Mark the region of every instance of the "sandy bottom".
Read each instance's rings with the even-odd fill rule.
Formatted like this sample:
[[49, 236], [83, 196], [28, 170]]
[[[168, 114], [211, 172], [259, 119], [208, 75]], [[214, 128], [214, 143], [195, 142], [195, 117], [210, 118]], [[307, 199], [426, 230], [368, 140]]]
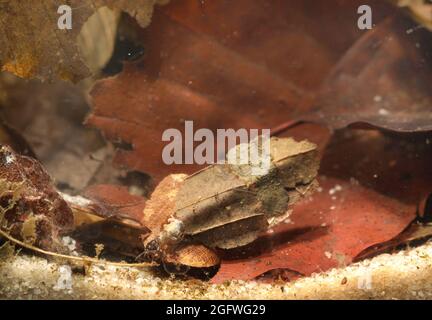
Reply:
[[334, 269], [289, 283], [264, 284], [253, 281], [232, 281], [218, 285], [196, 280], [189, 281], [159, 278], [149, 269], [142, 269], [107, 266], [92, 266], [86, 275], [72, 272], [68, 265], [50, 262], [43, 258], [21, 254], [12, 257], [0, 263], [0, 298], [5, 299], [428, 299], [432, 298], [432, 241], [416, 248], [409, 249], [393, 254], [384, 254], [347, 267]]

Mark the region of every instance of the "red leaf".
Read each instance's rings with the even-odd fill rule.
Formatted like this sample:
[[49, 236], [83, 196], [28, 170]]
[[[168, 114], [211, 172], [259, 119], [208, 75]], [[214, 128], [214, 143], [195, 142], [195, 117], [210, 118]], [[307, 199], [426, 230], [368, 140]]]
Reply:
[[141, 222], [144, 206], [145, 208], [146, 199], [140, 196], [130, 194], [127, 188], [123, 186], [109, 185], [95, 185], [86, 189], [83, 195], [92, 200], [93, 204], [97, 206], [95, 209], [97, 213], [103, 216], [115, 215], [117, 217], [122, 218], [120, 217], [131, 219], [137, 222]]
[[[350, 263], [355, 256], [365, 249], [375, 244], [389, 240], [401, 232], [415, 218], [415, 206], [403, 204], [396, 200], [386, 197], [359, 185], [332, 178], [321, 179], [322, 192], [315, 193], [312, 198], [297, 205], [290, 219], [292, 223], [280, 225], [273, 233], [265, 236], [248, 248], [241, 248], [229, 254], [231, 257], [243, 252], [253, 252], [258, 253], [256, 257], [236, 260], [228, 260], [228, 256], [223, 260], [221, 268], [212, 281], [217, 283], [232, 279], [251, 279], [271, 269], [286, 268], [307, 275]], [[337, 198], [333, 199], [329, 191], [338, 185], [342, 188], [333, 195]]]
[[346, 129], [335, 134], [329, 144], [322, 159], [320, 184], [323, 190], [312, 195], [312, 199], [301, 203], [296, 206], [291, 217], [292, 224], [278, 226], [272, 234], [268, 234], [248, 247], [238, 249], [232, 252], [225, 252], [220, 271], [212, 281], [219, 282], [229, 279], [250, 279], [270, 270], [279, 269], [287, 269], [306, 275], [349, 263], [366, 249], [394, 238], [402, 232], [416, 216], [417, 207], [421, 199], [432, 190], [432, 168], [430, 164], [432, 153], [430, 146], [430, 136], [419, 135], [383, 134], [377, 131], [351, 130]]
[[[99, 82], [92, 91], [94, 110], [87, 123], [102, 130], [109, 140], [126, 142], [130, 147], [119, 152], [116, 159], [117, 163], [149, 174], [157, 181], [170, 173], [191, 173], [200, 168], [196, 165], [166, 166], [161, 159], [162, 150], [166, 143], [161, 141], [163, 131], [169, 128], [176, 128], [183, 132], [185, 120], [194, 120], [195, 129], [202, 128], [272, 128], [309, 110], [317, 90], [331, 69], [352, 43], [364, 33], [357, 28], [357, 8], [363, 1], [334, 1], [331, 6], [325, 1], [270, 1], [226, 0], [201, 2], [194, 0], [174, 1], [156, 10], [151, 25], [143, 31], [142, 38], [147, 51], [143, 61], [127, 65], [119, 76]], [[370, 1], [374, 11], [374, 22], [378, 22], [393, 10], [381, 1]]]

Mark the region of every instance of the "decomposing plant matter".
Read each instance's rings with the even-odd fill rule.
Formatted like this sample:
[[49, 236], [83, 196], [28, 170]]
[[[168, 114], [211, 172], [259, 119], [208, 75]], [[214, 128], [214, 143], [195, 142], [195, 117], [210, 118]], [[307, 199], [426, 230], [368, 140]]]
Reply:
[[[90, 75], [89, 68], [93, 69], [95, 65], [100, 65], [95, 57], [95, 51], [99, 50], [99, 61], [101, 56], [109, 57], [113, 48], [113, 44], [117, 19], [112, 18], [107, 19], [106, 15], [101, 15], [97, 10], [102, 7], [108, 7], [116, 10], [121, 9], [135, 17], [140, 25], [144, 27], [149, 24], [155, 4], [167, 2], [154, 0], [123, 1], [103, 0], [90, 1], [86, 0], [72, 0], [67, 3], [75, 10], [72, 29], [68, 30], [58, 30], [57, 21], [59, 17], [56, 13], [62, 2], [49, 0], [33, 1], [26, 0], [24, 1], [1, 1], [0, 6], [0, 23], [6, 36], [0, 38], [0, 68], [25, 78], [39, 78], [43, 80], [52, 80], [59, 78], [76, 82]], [[84, 32], [80, 34], [81, 29], [87, 20], [95, 13], [102, 22], [102, 28], [90, 30], [84, 27]], [[108, 25], [112, 30], [107, 30]], [[98, 44], [94, 43], [97, 38]]]
[[41, 254], [71, 261], [76, 261], [86, 264], [108, 264], [122, 266], [149, 266], [149, 263], [132, 264], [108, 262], [89, 257], [72, 255], [71, 251], [64, 242], [62, 237], [74, 229], [74, 215], [68, 204], [53, 187], [51, 179], [37, 160], [17, 154], [9, 147], [1, 145], [0, 152], [0, 236], [15, 244]]
[[[53, 0], [0, 1], [0, 22], [5, 31], [0, 40], [0, 256], [9, 257], [15, 248], [82, 265], [99, 264], [164, 267], [168, 273], [203, 272], [215, 283], [231, 280], [292, 280], [337, 267], [342, 267], [360, 259], [431, 238], [432, 171], [431, 62], [430, 4], [423, 0], [359, 0], [341, 1], [295, 0], [227, 0], [207, 1], [185, 0], [73, 0], [63, 3]], [[220, 132], [230, 135], [253, 130], [271, 132], [270, 169], [262, 175], [254, 175], [254, 161], [245, 164], [221, 163]], [[73, 11], [72, 29], [62, 29], [57, 23], [65, 16], [57, 11], [60, 5]], [[359, 28], [359, 7], [370, 7], [371, 29]], [[179, 134], [168, 144], [169, 132]], [[170, 161], [166, 161], [167, 150], [174, 150]], [[200, 138], [200, 131], [210, 134]]]
[[[110, 217], [119, 225], [114, 228], [107, 227], [103, 230], [108, 236], [118, 239], [126, 239], [125, 243], [138, 247], [137, 240], [141, 237], [144, 241], [142, 257], [157, 262], [199, 268], [213, 267], [221, 263], [213, 248], [233, 248], [245, 245], [256, 239], [260, 234], [288, 217], [291, 212], [289, 208], [301, 197], [314, 187], [319, 164], [317, 146], [307, 141], [297, 142], [290, 138], [271, 138], [270, 143], [271, 167], [266, 175], [252, 175], [252, 164], [215, 164], [192, 175], [172, 175], [163, 180], [153, 193], [144, 210], [141, 228], [119, 216]], [[101, 225], [107, 217], [92, 219], [89, 215], [101, 215], [92, 201], [80, 198], [81, 206], [74, 197], [67, 197], [69, 204], [52, 188], [49, 176], [45, 173], [37, 161], [17, 154], [5, 146], [1, 148], [2, 180], [2, 223], [3, 234], [15, 243], [45, 254], [54, 251], [60, 257], [66, 258], [67, 249], [62, 244], [60, 237], [73, 229], [73, 209], [78, 225]], [[82, 258], [90, 263], [96, 259]]]
[[65, 250], [60, 240], [61, 235], [73, 228], [73, 214], [67, 204], [60, 196], [51, 184], [50, 178], [38, 161], [26, 156], [20, 156], [7, 146], [2, 146], [0, 150], [0, 177], [1, 193], [0, 197], [1, 205], [1, 228], [8, 230], [10, 235], [25, 242], [35, 245], [40, 248], [61, 252]]
[[[192, 175], [172, 175], [164, 179], [155, 190], [145, 207], [142, 223], [150, 229], [151, 233], [145, 240], [147, 254], [153, 259], [162, 259], [167, 254], [172, 262], [176, 256], [181, 261], [186, 261], [180, 256], [184, 253], [190, 255], [195, 243], [203, 244], [207, 247], [228, 249], [243, 246], [255, 240], [263, 232], [289, 217], [291, 205], [313, 188], [319, 165], [317, 146], [307, 141], [297, 142], [290, 138], [272, 138], [270, 142], [271, 167], [267, 174], [260, 176], [251, 174], [251, 165], [228, 164], [212, 165]], [[203, 259], [203, 264], [207, 265], [209, 261], [218, 262], [209, 251], [209, 259]], [[201, 253], [196, 255], [198, 259], [203, 257], [204, 248], [200, 246], [197, 250]]]

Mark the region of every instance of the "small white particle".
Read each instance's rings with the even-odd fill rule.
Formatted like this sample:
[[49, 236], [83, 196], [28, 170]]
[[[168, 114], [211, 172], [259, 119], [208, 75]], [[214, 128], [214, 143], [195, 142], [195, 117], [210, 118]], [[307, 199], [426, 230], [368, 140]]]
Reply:
[[72, 283], [73, 285], [72, 272], [71, 267], [66, 265], [62, 265], [64, 266], [60, 266], [58, 270], [60, 275], [55, 286], [52, 288], [57, 291], [63, 290], [66, 290], [70, 292], [72, 291]]
[[60, 193], [60, 194], [65, 201], [75, 204], [82, 207], [86, 207], [92, 205], [92, 201], [81, 196], [72, 196], [65, 193]]
[[376, 95], [376, 97], [375, 95], [373, 99], [374, 101], [375, 102], [381, 102], [382, 100], [382, 96], [378, 95]]
[[76, 249], [76, 241], [72, 238], [68, 236], [66, 236], [62, 238], [62, 242], [65, 247], [67, 247], [72, 255], [76, 256], [79, 254], [75, 251]]
[[172, 239], [180, 237], [183, 231], [183, 222], [173, 217], [169, 217], [168, 221], [169, 222], [164, 225], [163, 231], [161, 234], [161, 238], [165, 238]]
[[158, 292], [159, 290], [160, 289], [156, 286], [153, 286], [147, 289], [147, 293], [152, 294], [154, 294]]
[[9, 154], [7, 154], [5, 158], [5, 161], [7, 165], [8, 165], [14, 162], [15, 159], [13, 155]]
[[331, 189], [329, 191], [329, 195], [333, 195], [337, 192], [341, 191], [342, 189], [342, 187], [341, 186], [337, 184], [338, 185], [336, 185]]
[[379, 115], [383, 116], [387, 116], [391, 113], [389, 111], [383, 108], [381, 108], [381, 110], [380, 108], [378, 112], [379, 114]]

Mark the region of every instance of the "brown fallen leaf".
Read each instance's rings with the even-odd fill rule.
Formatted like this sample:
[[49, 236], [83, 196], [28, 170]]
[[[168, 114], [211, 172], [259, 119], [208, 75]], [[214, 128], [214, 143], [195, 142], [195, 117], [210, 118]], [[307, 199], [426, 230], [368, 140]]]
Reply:
[[117, 31], [121, 18], [121, 13], [117, 10], [112, 10], [107, 7], [101, 7], [94, 12], [83, 25], [77, 38], [77, 44], [81, 59], [88, 68], [92, 75], [98, 75], [112, 57], [116, 43]]
[[370, 126], [397, 131], [430, 131], [432, 127], [432, 92], [429, 87], [432, 80], [432, 66], [431, 62], [432, 54], [432, 34], [426, 30], [417, 28], [417, 24], [402, 15], [397, 15], [382, 22], [369, 31], [355, 43], [333, 69], [322, 89], [321, 95], [317, 98], [315, 114], [309, 118], [322, 123], [326, 123], [332, 128], [340, 128], [350, 125], [357, 125]]
[[431, 30], [432, 30], [432, 4], [426, 0], [391, 0], [397, 5], [404, 8], [407, 8], [415, 19], [424, 26]]
[[[305, 276], [332, 268], [348, 265], [353, 259], [357, 255], [366, 248], [378, 243], [389, 240], [399, 234], [415, 217], [415, 206], [407, 205], [356, 184], [333, 178], [320, 178], [320, 184], [322, 191], [314, 194], [310, 199], [299, 203], [286, 223], [273, 229], [272, 233], [268, 234], [251, 245], [224, 254], [220, 270], [211, 281], [217, 283], [232, 279], [252, 279], [272, 269], [287, 269], [300, 273]], [[329, 194], [338, 185], [340, 189], [335, 195], [335, 200]]]
[[[115, 182], [119, 172], [110, 166], [110, 159], [112, 152], [98, 132], [85, 127], [81, 124], [89, 109], [84, 90], [81, 86], [77, 86], [64, 82], [52, 84], [45, 83], [35, 80], [24, 80], [9, 74], [3, 74], [0, 78], [0, 86], [4, 88], [5, 96], [1, 103], [1, 114], [4, 122], [18, 131], [31, 147], [36, 157], [55, 180], [56, 185], [63, 191], [74, 193], [80, 192], [91, 183], [100, 183]], [[102, 173], [109, 170], [110, 175]]]
[[[423, 35], [400, 37], [400, 31], [412, 23], [401, 17], [383, 20], [393, 10], [374, 1], [374, 21], [379, 23], [376, 29], [362, 36], [355, 24], [357, 1], [342, 1], [330, 9], [325, 1], [285, 2], [258, 1], [253, 3], [240, 0], [214, 2], [178, 1], [158, 11], [151, 27], [143, 32], [142, 39], [149, 48], [142, 62], [127, 65], [122, 75], [102, 81], [93, 91], [95, 109], [87, 122], [100, 128], [109, 139], [125, 149], [117, 158], [117, 163], [154, 175], [157, 180], [172, 172], [190, 172], [198, 166], [164, 166], [161, 162], [161, 135], [165, 128], [183, 128], [184, 120], [194, 120], [197, 128], [278, 128], [281, 121], [295, 122], [317, 105], [328, 118], [318, 120], [336, 128], [359, 122], [400, 131], [429, 131], [429, 94], [426, 89], [429, 78], [425, 65], [429, 58], [422, 41]], [[88, 194], [100, 216], [140, 219], [145, 205], [143, 222], [153, 233], [146, 240], [146, 250], [164, 251], [163, 262], [208, 267], [219, 263], [219, 257], [207, 247], [232, 248], [244, 246], [223, 254], [222, 268], [215, 281], [228, 278], [251, 277], [277, 269], [280, 275], [307, 274], [351, 262], [366, 248], [393, 238], [412, 221], [419, 200], [431, 191], [428, 150], [415, 147], [402, 135], [395, 139], [376, 132], [363, 132], [358, 136], [341, 138], [337, 132], [325, 153], [322, 174], [324, 194], [300, 205], [290, 218], [295, 225], [277, 225], [281, 217], [287, 218], [287, 208], [312, 184], [316, 171], [307, 156], [288, 164], [290, 174], [283, 176], [280, 169], [276, 179], [246, 182], [231, 172], [210, 167], [188, 178], [170, 175], [160, 184], [149, 201], [129, 194], [130, 189], [106, 185], [93, 187]], [[107, 220], [95, 223], [107, 233], [139, 248], [141, 232], [123, 234], [123, 229], [107, 228]], [[20, 227], [20, 235], [25, 242], [36, 242], [37, 221], [29, 216]], [[323, 149], [329, 135], [313, 126], [317, 131], [313, 133]], [[399, 72], [422, 78], [420, 82], [402, 81]], [[351, 78], [354, 90], [345, 87], [345, 77], [358, 71], [362, 74]], [[261, 239], [249, 244], [272, 224], [277, 226]], [[378, 45], [369, 66], [362, 68], [370, 57], [370, 45]], [[323, 95], [315, 99], [315, 93], [327, 77]], [[327, 36], [341, 28], [347, 31], [339, 38]], [[347, 112], [341, 107], [353, 105], [356, 112]], [[332, 18], [337, 22], [323, 26], [322, 22]], [[341, 10], [348, 10], [353, 14], [341, 17]], [[252, 258], [247, 261], [231, 261], [245, 256]], [[14, 72], [25, 65], [12, 65]], [[309, 134], [299, 129], [298, 135]], [[386, 104], [397, 112], [389, 112]], [[377, 105], [369, 104], [371, 97]], [[324, 180], [324, 175], [334, 176]]]
[[[18, 76], [26, 78], [32, 78], [36, 77], [43, 80], [53, 80], [57, 78], [76, 82], [90, 75], [89, 70], [85, 63], [81, 58], [77, 40], [82, 27], [88, 19], [95, 13], [97, 9], [104, 6], [125, 11], [137, 19], [138, 23], [143, 27], [149, 23], [156, 0], [140, 0], [136, 1], [116, 0], [72, 0], [67, 3], [73, 10], [72, 29], [60, 30], [56, 24], [61, 15], [57, 13], [59, 6], [66, 3], [56, 0], [44, 0], [38, 1], [25, 0], [21, 1], [4, 1], [0, 3], [0, 23], [4, 35], [0, 39], [0, 70], [11, 72]], [[113, 25], [105, 26], [98, 38], [99, 46], [105, 38], [107, 43], [102, 54], [106, 55], [113, 48], [112, 44], [115, 34], [112, 29]], [[98, 49], [86, 43], [92, 41], [92, 37], [88, 37], [89, 31], [85, 30], [84, 36], [80, 38], [81, 50]], [[87, 52], [84, 56], [89, 58], [90, 67], [100, 65], [100, 59]]]
[[71, 195], [82, 194], [89, 185], [108, 184], [127, 186], [134, 194], [144, 195], [147, 193], [148, 177], [141, 173], [128, 171], [113, 167], [112, 162], [115, 147], [105, 141], [96, 129], [85, 127], [82, 123], [89, 108], [86, 96], [86, 89], [81, 85], [74, 85], [66, 82], [52, 83], [41, 83], [37, 80], [24, 80], [9, 74], [1, 74], [0, 79], [0, 90], [5, 93], [3, 98], [0, 102], [0, 113], [4, 121], [3, 129], [0, 133], [0, 141], [13, 147], [15, 151], [37, 158], [51, 176], [55, 178], [55, 185], [61, 191]]
[[273, 269], [286, 269], [306, 275], [342, 265], [381, 252], [382, 248], [394, 247], [410, 239], [427, 236], [428, 232], [424, 228], [399, 236], [415, 218], [420, 201], [432, 191], [432, 171], [429, 164], [432, 158], [432, 149], [430, 145], [430, 134], [384, 134], [378, 131], [352, 130], [346, 129], [337, 131], [328, 145], [321, 162], [320, 177], [321, 192], [314, 193], [311, 200], [299, 203], [285, 226], [274, 228], [273, 233], [266, 235], [250, 245], [222, 255], [221, 269], [212, 281], [218, 282], [239, 277], [250, 279]]
[[[85, 253], [90, 256], [97, 256], [98, 251], [96, 247], [104, 246], [104, 256], [108, 254], [107, 260], [128, 258], [132, 261], [143, 252], [144, 248], [142, 241], [142, 237], [149, 231], [144, 228], [139, 227], [113, 219], [103, 219], [100, 221], [82, 224], [75, 228], [71, 236], [80, 246], [80, 251]], [[75, 218], [80, 217], [80, 213], [74, 210]]]
[[[116, 77], [102, 80], [92, 89], [93, 111], [86, 123], [100, 129], [110, 141], [119, 142], [122, 147], [117, 154], [116, 163], [149, 174], [157, 181], [172, 173], [192, 173], [203, 167], [195, 165], [165, 165], [160, 158], [164, 144], [161, 139], [164, 129], [175, 128], [184, 133], [184, 120], [194, 120], [195, 129], [206, 128], [213, 130], [220, 128], [272, 128], [284, 121], [306, 112], [312, 105], [315, 93], [332, 68], [349, 48], [364, 33], [357, 28], [357, 7], [365, 1], [338, 1], [329, 7], [328, 1], [226, 1], [209, 1], [181, 0], [156, 8], [151, 25], [142, 32], [142, 42], [147, 51], [142, 61], [126, 65], [122, 73]], [[374, 11], [374, 20], [376, 24], [393, 11], [393, 7], [381, 1], [369, 1]]]
[[[210, 166], [192, 175], [170, 175], [159, 184], [146, 204], [141, 224], [150, 229], [151, 233], [145, 240], [147, 252], [144, 252], [144, 257], [155, 260], [166, 260], [165, 256], [178, 255], [178, 245], [193, 243], [203, 244], [209, 248], [233, 248], [245, 245], [255, 240], [260, 233], [279, 223], [290, 215], [290, 208], [302, 197], [309, 193], [314, 187], [319, 162], [315, 145], [306, 141], [297, 142], [289, 138], [271, 138], [270, 144], [271, 165], [267, 173], [253, 176], [252, 165], [224, 164]], [[182, 253], [190, 255], [194, 251], [190, 246]], [[197, 247], [198, 252], [203, 252], [202, 247]], [[189, 261], [184, 257], [180, 257], [182, 261]]]
[[108, 261], [112, 258], [133, 258], [133, 260], [143, 252], [144, 248], [142, 239], [149, 234], [149, 229], [141, 225], [137, 219], [133, 215], [134, 212], [142, 215], [145, 199], [141, 197], [132, 195], [128, 193], [126, 188], [112, 185], [95, 185], [87, 190], [85, 196], [72, 196], [62, 193], [61, 195], [72, 210], [74, 217], [74, 230], [69, 234], [79, 246], [80, 252], [84, 252], [88, 255], [97, 257], [101, 247], [104, 246], [104, 254], [109, 254]]
[[83, 194], [84, 196], [92, 201], [92, 209], [100, 216], [107, 218], [111, 218], [115, 217], [121, 220], [121, 218], [137, 222], [141, 221], [144, 209], [146, 204], [146, 200], [144, 197], [130, 194], [127, 188], [128, 187], [116, 185], [104, 185], [100, 184], [98, 185], [94, 185], [86, 189]]
[[383, 253], [392, 253], [396, 252], [402, 248], [406, 248], [412, 245], [414, 246], [425, 242], [429, 240], [432, 236], [432, 225], [428, 223], [424, 224], [417, 221], [404, 230], [398, 235], [394, 238], [386, 242], [381, 243], [368, 248], [363, 251], [356, 257], [354, 261], [359, 261], [364, 259], [373, 257]]

